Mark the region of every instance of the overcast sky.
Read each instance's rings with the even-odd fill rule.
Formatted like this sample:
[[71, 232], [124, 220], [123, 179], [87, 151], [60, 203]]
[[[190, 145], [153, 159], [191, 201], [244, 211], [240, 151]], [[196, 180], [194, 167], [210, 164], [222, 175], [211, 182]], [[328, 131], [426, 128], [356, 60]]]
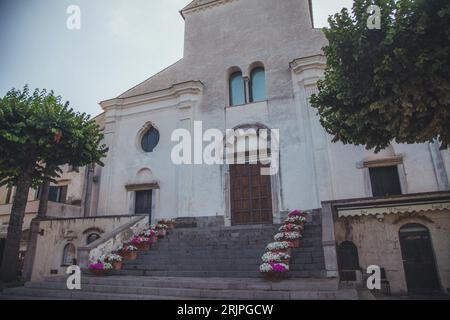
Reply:
[[[13, 87], [20, 88], [27, 83], [33, 89], [37, 87], [52, 89], [65, 100], [69, 100], [74, 109], [95, 116], [101, 112], [98, 102], [106, 99], [113, 98], [181, 58], [183, 53], [184, 22], [178, 11], [192, 0], [0, 0], [0, 97]], [[352, 0], [313, 0], [314, 16], [316, 27], [326, 26], [327, 15], [337, 12], [344, 6], [351, 7]], [[69, 16], [66, 12], [68, 5], [78, 5], [81, 10], [81, 30], [70, 30], [66, 28], [66, 21]]]

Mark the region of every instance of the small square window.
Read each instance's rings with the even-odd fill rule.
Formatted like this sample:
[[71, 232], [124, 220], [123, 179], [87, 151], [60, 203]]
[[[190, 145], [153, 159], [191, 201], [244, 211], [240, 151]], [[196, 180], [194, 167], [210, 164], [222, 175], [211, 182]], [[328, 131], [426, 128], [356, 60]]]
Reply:
[[383, 167], [377, 167], [369, 168], [373, 197], [384, 196], [400, 195], [402, 194], [398, 170], [397, 166], [387, 166]]

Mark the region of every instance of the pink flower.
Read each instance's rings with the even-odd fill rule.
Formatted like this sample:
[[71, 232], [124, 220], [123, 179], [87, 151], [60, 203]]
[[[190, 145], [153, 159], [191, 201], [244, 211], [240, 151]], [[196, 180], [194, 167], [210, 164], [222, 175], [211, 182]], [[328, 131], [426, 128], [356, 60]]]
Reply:
[[99, 263], [94, 263], [89, 265], [89, 269], [98, 270], [103, 270], [104, 268], [104, 264], [101, 262], [97, 262]]
[[288, 270], [284, 265], [279, 263], [275, 263], [271, 262], [270, 264], [273, 270], [273, 271], [278, 272], [285, 273], [283, 272], [288, 272]]
[[306, 214], [305, 214], [298, 210], [295, 210], [291, 212], [288, 215], [288, 217], [301, 216], [306, 217]]

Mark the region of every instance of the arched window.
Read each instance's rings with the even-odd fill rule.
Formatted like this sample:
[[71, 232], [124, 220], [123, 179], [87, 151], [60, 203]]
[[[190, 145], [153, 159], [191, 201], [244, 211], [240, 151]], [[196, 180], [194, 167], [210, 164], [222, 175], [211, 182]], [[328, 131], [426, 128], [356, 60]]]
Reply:
[[234, 73], [230, 76], [229, 84], [230, 94], [230, 105], [233, 106], [245, 104], [246, 102], [245, 86], [244, 81], [242, 74], [243, 73], [239, 71]]
[[153, 127], [150, 127], [144, 134], [142, 137], [141, 142], [142, 149], [146, 152], [153, 152], [154, 149], [157, 145], [159, 141], [160, 137], [159, 131]]
[[265, 73], [265, 69], [262, 67], [258, 67], [254, 69], [253, 69], [251, 73], [250, 90], [250, 102], [256, 102], [266, 100], [266, 88]]
[[76, 251], [75, 246], [71, 243], [67, 243], [69, 244], [66, 244], [63, 250], [63, 254], [62, 263], [63, 266], [69, 266], [73, 264], [76, 258]]
[[88, 245], [92, 243], [101, 237], [100, 236], [100, 235], [96, 233], [92, 233], [88, 235], [86, 239], [86, 244]]

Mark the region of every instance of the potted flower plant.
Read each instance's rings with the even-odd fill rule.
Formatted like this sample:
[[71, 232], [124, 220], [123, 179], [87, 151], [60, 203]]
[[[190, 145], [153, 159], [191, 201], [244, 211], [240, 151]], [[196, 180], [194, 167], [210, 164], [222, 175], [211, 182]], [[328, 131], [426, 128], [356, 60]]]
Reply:
[[121, 255], [123, 259], [128, 260], [135, 260], [137, 257], [137, 252], [138, 248], [132, 245], [124, 245], [117, 250], [120, 255]]
[[282, 263], [271, 262], [267, 263], [264, 263], [260, 265], [259, 270], [263, 275], [266, 279], [273, 281], [281, 280], [287, 278], [289, 270], [289, 265]]
[[148, 251], [150, 249], [151, 243], [149, 242], [149, 238], [142, 236], [134, 236], [132, 240], [131, 239], [131, 244], [136, 247], [140, 250]]
[[158, 238], [162, 238], [162, 237], [166, 236], [168, 227], [166, 226], [168, 225], [158, 223], [155, 227], [155, 228], [157, 232]]
[[280, 226], [279, 231], [282, 232], [289, 232], [293, 231], [300, 232], [304, 229], [303, 225], [297, 224], [287, 223]]
[[171, 219], [163, 219], [159, 221], [158, 224], [166, 225], [168, 230], [171, 230], [175, 228], [175, 220]]
[[295, 231], [290, 231], [292, 232], [283, 232], [277, 233], [274, 237], [275, 240], [278, 241], [288, 241], [292, 247], [296, 248], [300, 246], [300, 241], [301, 235], [300, 233]]
[[291, 256], [288, 254], [284, 252], [275, 253], [270, 251], [268, 252], [266, 252], [262, 257], [262, 261], [266, 263], [282, 263], [288, 265], [289, 265], [290, 260]]
[[303, 216], [295, 215], [293, 216], [287, 217], [285, 221], [285, 224], [292, 224], [299, 225], [303, 227], [304, 223], [306, 222], [306, 218]]
[[158, 238], [157, 239], [157, 234], [156, 230], [152, 229], [145, 229], [144, 231], [140, 233], [140, 236], [148, 238], [149, 243], [152, 244], [156, 243]]
[[112, 265], [114, 270], [118, 270], [122, 269], [122, 263], [123, 259], [121, 255], [113, 253], [109, 253], [109, 254], [104, 255], [101, 260], [104, 262], [109, 263]]
[[289, 242], [287, 241], [278, 241], [270, 243], [269, 243], [266, 248], [266, 250], [270, 251], [273, 253], [285, 253], [290, 254], [291, 252], [291, 247]]
[[113, 270], [113, 268], [112, 264], [105, 262], [98, 261], [98, 262], [89, 264], [89, 268], [90, 272], [95, 276], [104, 276], [108, 275], [111, 270]]

